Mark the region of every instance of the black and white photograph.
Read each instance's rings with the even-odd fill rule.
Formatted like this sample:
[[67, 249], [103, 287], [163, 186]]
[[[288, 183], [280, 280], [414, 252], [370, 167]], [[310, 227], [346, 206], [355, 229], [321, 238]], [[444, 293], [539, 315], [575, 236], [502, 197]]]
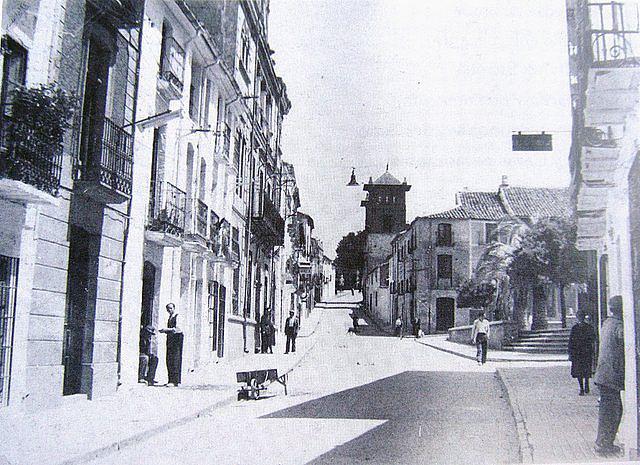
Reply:
[[640, 0], [0, 0], [0, 465], [171, 465], [640, 464]]

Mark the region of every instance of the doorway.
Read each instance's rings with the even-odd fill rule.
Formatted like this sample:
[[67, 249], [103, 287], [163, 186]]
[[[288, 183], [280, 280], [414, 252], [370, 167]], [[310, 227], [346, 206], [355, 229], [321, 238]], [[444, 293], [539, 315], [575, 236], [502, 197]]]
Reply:
[[[91, 265], [92, 261], [97, 265], [97, 259], [92, 260], [92, 250], [98, 250], [94, 245], [97, 238], [81, 228], [70, 225], [70, 240], [67, 291], [67, 302], [64, 329], [63, 354], [64, 375], [63, 388], [63, 395], [71, 395], [83, 392], [82, 380], [83, 376], [83, 362], [91, 363], [92, 342], [90, 332], [87, 327], [88, 314], [91, 299], [95, 298], [95, 282], [96, 270], [91, 274]], [[83, 355], [87, 353], [87, 360], [83, 360]], [[85, 335], [89, 337], [85, 341]]]
[[145, 261], [143, 268], [142, 298], [141, 315], [141, 319], [140, 323], [142, 327], [147, 326], [153, 326], [153, 310], [155, 290], [156, 274], [156, 267], [151, 262]]
[[454, 314], [455, 302], [453, 298], [436, 298], [436, 331], [446, 331], [450, 328], [454, 326]]

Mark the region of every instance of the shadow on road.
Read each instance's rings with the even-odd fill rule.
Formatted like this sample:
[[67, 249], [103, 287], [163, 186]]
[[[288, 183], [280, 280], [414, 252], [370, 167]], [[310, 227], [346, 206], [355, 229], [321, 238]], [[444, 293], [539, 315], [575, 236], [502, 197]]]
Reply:
[[515, 424], [508, 405], [493, 373], [415, 372], [405, 372], [278, 411], [262, 418], [375, 419], [387, 422], [318, 457], [311, 463], [450, 463], [454, 464], [475, 463], [514, 463], [519, 461]]

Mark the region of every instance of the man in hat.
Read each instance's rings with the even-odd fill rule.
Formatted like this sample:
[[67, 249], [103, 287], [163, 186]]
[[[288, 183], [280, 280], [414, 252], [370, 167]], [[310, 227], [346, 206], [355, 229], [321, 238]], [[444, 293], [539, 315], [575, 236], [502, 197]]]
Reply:
[[604, 321], [601, 331], [600, 347], [596, 372], [593, 382], [599, 387], [600, 393], [598, 428], [595, 451], [600, 455], [606, 456], [619, 454], [621, 450], [619, 446], [613, 444], [621, 421], [623, 410], [620, 391], [624, 390], [625, 368], [623, 324], [622, 319], [623, 304], [622, 297], [618, 295], [612, 297], [609, 301], [610, 316]]
[[155, 354], [158, 345], [155, 342], [155, 328], [148, 325], [141, 328], [139, 346], [140, 355], [139, 358], [139, 369], [138, 382], [150, 385], [155, 385], [155, 376], [158, 363], [158, 358]]
[[291, 352], [295, 352], [296, 347], [295, 342], [297, 336], [299, 325], [298, 321], [293, 310], [291, 310], [288, 317], [285, 322], [286, 348], [285, 354], [289, 353], [291, 348]]

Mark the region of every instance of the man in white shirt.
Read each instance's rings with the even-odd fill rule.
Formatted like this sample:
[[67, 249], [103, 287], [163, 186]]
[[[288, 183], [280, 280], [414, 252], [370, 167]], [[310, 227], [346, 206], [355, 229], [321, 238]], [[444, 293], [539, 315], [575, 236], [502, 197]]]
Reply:
[[486, 363], [487, 353], [487, 344], [490, 332], [490, 328], [489, 321], [484, 318], [484, 311], [481, 311], [473, 324], [472, 335], [472, 343], [476, 344], [477, 350], [477, 359], [478, 365]]

